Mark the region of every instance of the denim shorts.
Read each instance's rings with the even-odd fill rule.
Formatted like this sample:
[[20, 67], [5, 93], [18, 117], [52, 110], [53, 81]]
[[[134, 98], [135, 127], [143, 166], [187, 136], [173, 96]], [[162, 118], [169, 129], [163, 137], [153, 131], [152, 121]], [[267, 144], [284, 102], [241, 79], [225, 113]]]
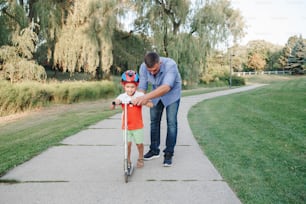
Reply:
[[127, 133], [128, 142], [135, 142], [135, 144], [142, 144], [144, 141], [144, 133], [143, 129], [139, 129], [135, 130], [128, 130]]

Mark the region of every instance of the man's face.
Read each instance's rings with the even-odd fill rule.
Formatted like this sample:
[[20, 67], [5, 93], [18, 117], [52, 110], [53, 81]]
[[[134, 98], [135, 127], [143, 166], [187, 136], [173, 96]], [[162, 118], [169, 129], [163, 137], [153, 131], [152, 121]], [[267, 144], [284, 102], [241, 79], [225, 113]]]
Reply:
[[154, 65], [154, 66], [149, 68], [148, 66], [147, 69], [151, 74], [155, 76], [159, 71], [160, 70], [160, 66], [161, 62], [159, 62]]

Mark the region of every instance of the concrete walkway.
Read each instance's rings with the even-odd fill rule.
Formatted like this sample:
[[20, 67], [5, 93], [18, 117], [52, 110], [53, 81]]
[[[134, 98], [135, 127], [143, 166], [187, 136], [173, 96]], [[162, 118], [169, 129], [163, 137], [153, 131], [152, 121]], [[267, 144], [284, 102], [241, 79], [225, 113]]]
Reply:
[[[182, 98], [179, 113], [179, 122], [178, 139], [172, 167], [162, 167], [163, 157], [145, 162], [144, 168], [135, 170], [128, 183], [124, 183], [123, 168], [123, 145], [122, 132], [120, 128], [121, 119], [119, 114], [98, 123], [62, 141], [60, 146], [56, 146], [51, 148], [27, 162], [13, 169], [0, 179], [10, 179], [19, 181], [21, 183], [9, 184], [0, 183], [0, 204], [7, 204], [80, 204], [109, 204], [122, 204], [127, 203], [140, 204], [147, 203], [170, 204], [201, 203], [218, 204], [241, 203], [235, 194], [203, 153], [193, 136], [187, 120], [187, 112], [195, 103], [211, 98], [254, 89], [262, 85], [253, 85], [240, 88]], [[145, 133], [145, 151], [148, 151], [149, 139], [149, 109], [144, 107]], [[165, 121], [163, 121], [162, 130], [161, 151], [164, 147], [165, 135], [166, 130]], [[136, 145], [132, 149], [134, 163], [137, 157]]]

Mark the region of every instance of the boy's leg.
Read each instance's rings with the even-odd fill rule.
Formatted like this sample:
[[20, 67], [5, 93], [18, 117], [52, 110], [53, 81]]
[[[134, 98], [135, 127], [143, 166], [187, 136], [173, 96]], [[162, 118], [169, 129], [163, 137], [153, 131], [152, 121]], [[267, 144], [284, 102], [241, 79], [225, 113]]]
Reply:
[[139, 156], [138, 157], [137, 163], [137, 167], [140, 168], [144, 166], [143, 159], [144, 146], [142, 142], [141, 144], [136, 144], [136, 145], [138, 149]]
[[139, 144], [136, 144], [137, 148], [138, 148], [138, 152], [139, 154], [138, 159], [143, 159], [144, 147], [143, 143]]
[[143, 163], [144, 147], [143, 143], [144, 139], [144, 133], [143, 129], [133, 130], [134, 136], [134, 140], [136, 144], [138, 151], [139, 154], [137, 162], [137, 167], [139, 168], [143, 167], [144, 164]]
[[128, 142], [128, 162], [131, 163], [131, 150], [132, 142]]

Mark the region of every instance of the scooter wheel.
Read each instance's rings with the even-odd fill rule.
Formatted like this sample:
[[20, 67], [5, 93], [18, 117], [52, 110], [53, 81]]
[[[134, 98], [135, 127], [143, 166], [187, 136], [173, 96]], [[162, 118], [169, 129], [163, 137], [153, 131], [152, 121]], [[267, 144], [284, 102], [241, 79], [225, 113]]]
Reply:
[[125, 173], [124, 176], [125, 183], [128, 183], [128, 173]]

